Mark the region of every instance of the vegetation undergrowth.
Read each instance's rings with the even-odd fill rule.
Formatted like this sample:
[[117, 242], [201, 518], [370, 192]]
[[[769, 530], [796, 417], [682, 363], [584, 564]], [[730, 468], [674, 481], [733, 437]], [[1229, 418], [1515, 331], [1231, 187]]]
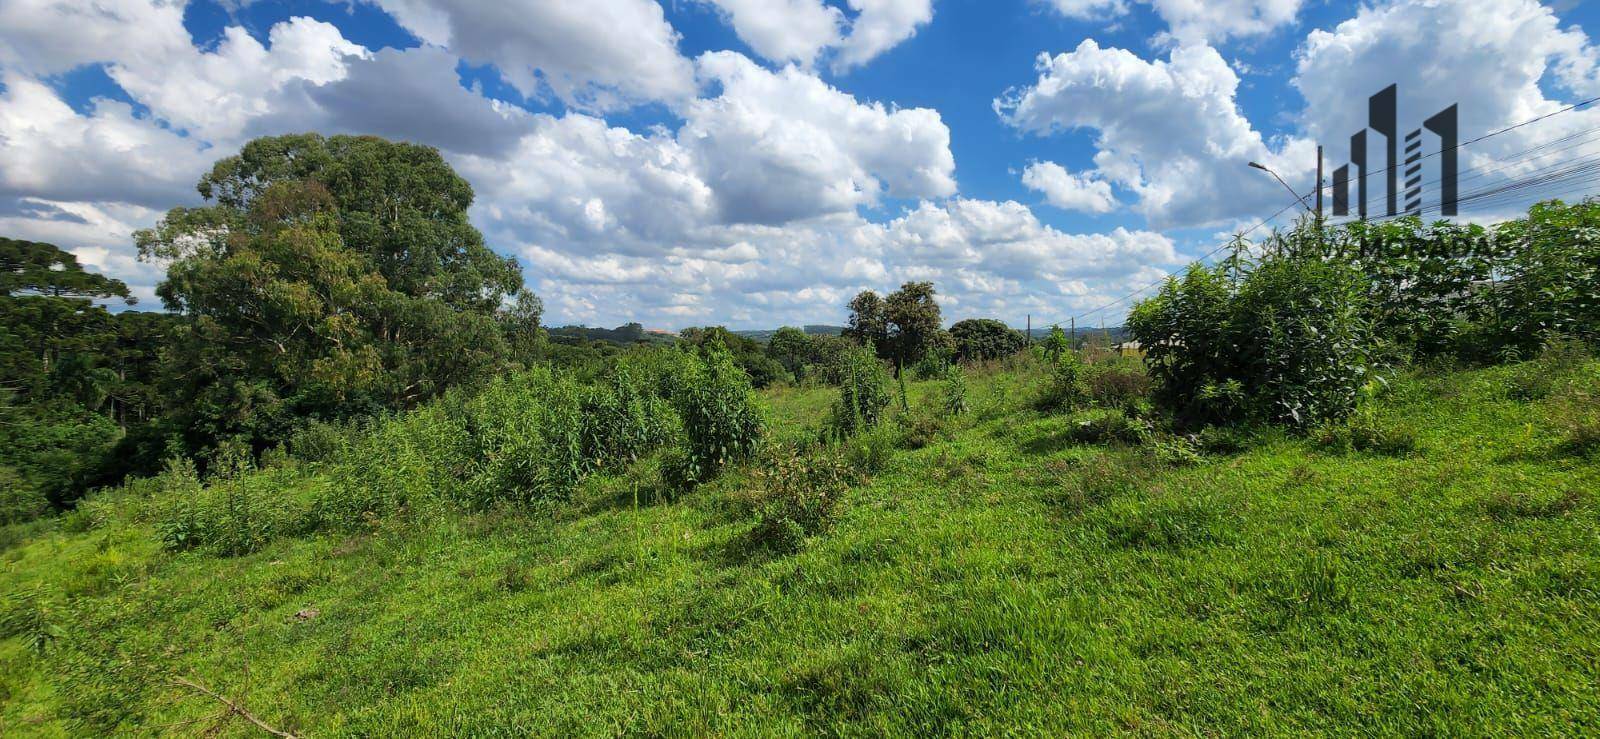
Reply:
[[[846, 438], [826, 439], [838, 388], [780, 389], [754, 396], [775, 430], [764, 451], [668, 501], [648, 496], [662, 473], [655, 454], [588, 463], [557, 506], [526, 504], [556, 473], [486, 462], [427, 473], [460, 498], [447, 506], [405, 466], [460, 443], [440, 430], [472, 422], [471, 403], [441, 405], [390, 422], [413, 429], [350, 431], [348, 450], [385, 451], [391, 482], [360, 499], [396, 498], [350, 521], [317, 506], [342, 484], [345, 461], [282, 460], [206, 481], [184, 465], [85, 502], [78, 513], [9, 538], [4, 551], [0, 728], [11, 734], [162, 733], [173, 724], [215, 715], [211, 700], [172, 688], [173, 676], [190, 676], [283, 729], [306, 735], [508, 731], [577, 733], [983, 733], [1023, 725], [1064, 732], [1174, 731], [1249, 733], [1341, 726], [1375, 732], [1482, 731], [1557, 732], [1600, 722], [1590, 668], [1600, 659], [1597, 465], [1571, 448], [1576, 428], [1564, 415], [1600, 389], [1592, 359], [1552, 371], [1558, 390], [1534, 400], [1504, 391], [1527, 366], [1398, 375], [1345, 423], [1353, 454], [1308, 435], [1139, 428], [1121, 400], [1065, 413], [1035, 411], [1032, 389], [1050, 382], [1042, 359], [967, 368], [967, 414], [944, 415], [947, 379], [908, 382], [912, 413], [944, 418], [926, 444], [912, 441], [897, 413]], [[1416, 451], [1400, 455], [1356, 444], [1360, 429], [1408, 429]], [[516, 482], [517, 500], [481, 501], [470, 492], [475, 474]], [[503, 400], [543, 378], [511, 381]], [[565, 442], [587, 457], [581, 431]], [[521, 448], [485, 437], [482, 449]], [[589, 414], [615, 425], [623, 413]]]

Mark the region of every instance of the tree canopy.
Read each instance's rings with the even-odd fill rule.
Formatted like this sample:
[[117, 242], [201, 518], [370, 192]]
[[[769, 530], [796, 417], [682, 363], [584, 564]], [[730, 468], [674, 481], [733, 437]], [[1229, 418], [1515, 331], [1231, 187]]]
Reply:
[[120, 297], [130, 304], [137, 302], [123, 282], [84, 270], [74, 255], [52, 244], [4, 238], [0, 238], [0, 296], [21, 296], [25, 295], [85, 298], [105, 298]]
[[470, 186], [430, 147], [375, 138], [309, 134], [255, 139], [237, 155], [219, 161], [197, 186], [208, 206], [174, 209], [155, 227], [135, 234], [142, 258], [167, 264], [167, 278], [156, 289], [166, 307], [188, 319], [175, 337], [174, 365], [167, 376], [190, 445], [203, 447], [239, 435], [257, 444], [283, 436], [285, 428], [304, 418], [339, 418], [379, 409], [411, 407], [455, 384], [474, 381], [510, 361], [520, 335], [536, 329], [539, 304], [523, 290], [517, 263], [492, 252], [466, 217], [473, 195]]
[[881, 356], [889, 349], [888, 345], [889, 329], [884, 300], [873, 290], [865, 290], [854, 297], [849, 304], [850, 315], [843, 335], [863, 344], [870, 344], [877, 349]]
[[957, 358], [966, 361], [975, 361], [1000, 358], [1014, 354], [1025, 346], [1026, 341], [1022, 334], [998, 320], [981, 318], [960, 320], [951, 326], [950, 333], [954, 341]]
[[893, 358], [903, 367], [915, 363], [937, 346], [946, 342], [948, 337], [943, 336], [941, 310], [935, 298], [936, 293], [932, 282], [908, 282], [885, 300], [885, 316], [891, 328], [890, 341], [893, 347]]

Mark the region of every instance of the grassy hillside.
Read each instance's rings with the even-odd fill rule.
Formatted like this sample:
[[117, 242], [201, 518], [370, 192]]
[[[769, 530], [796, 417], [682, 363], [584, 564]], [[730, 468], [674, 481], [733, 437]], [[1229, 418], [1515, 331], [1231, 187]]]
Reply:
[[[463, 733], [520, 735], [1039, 732], [1197, 734], [1274, 732], [1539, 734], [1600, 732], [1600, 469], [1593, 452], [1600, 365], [1588, 360], [1398, 377], [1348, 429], [1307, 439], [1268, 432], [1206, 439], [1204, 457], [1094, 440], [1089, 417], [1032, 410], [1041, 370], [1024, 365], [973, 370], [969, 414], [936, 421], [937, 381], [911, 385], [912, 418], [861, 438], [843, 452], [864, 475], [845, 492], [833, 525], [787, 556], [751, 546], [747, 499], [764, 464], [734, 470], [680, 497], [663, 493], [654, 459], [585, 480], [573, 502], [465, 513], [444, 508], [375, 519], [364, 529], [282, 536], [247, 556], [163, 549], [154, 513], [186, 493], [180, 485], [138, 485], [99, 497], [69, 516], [1, 531], [0, 733], [7, 736], [259, 731], [175, 677], [206, 686], [272, 726], [306, 736]], [[837, 389], [772, 389], [762, 394], [775, 441], [800, 440], [820, 426]], [[329, 480], [315, 465], [289, 461], [254, 478], [286, 496], [310, 496]]]

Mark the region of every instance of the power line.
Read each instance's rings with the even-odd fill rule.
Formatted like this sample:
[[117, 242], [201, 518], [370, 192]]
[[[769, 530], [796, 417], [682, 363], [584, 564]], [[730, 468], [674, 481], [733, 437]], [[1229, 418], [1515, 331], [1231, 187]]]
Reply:
[[[1528, 126], [1600, 101], [1599, 95], [1548, 113], [1424, 155], [1408, 164], [1423, 160]], [[1303, 197], [1293, 202], [1242, 232], [1235, 234], [1234, 238], [1224, 242], [1190, 263], [1201, 263], [1231, 246], [1240, 238], [1246, 236], [1292, 209], [1303, 206]], [[1088, 318], [1121, 304], [1149, 290], [1162, 284], [1175, 275], [1176, 271], [1167, 271], [1160, 279], [1112, 301], [1080, 315], [1075, 316], [1073, 320]], [[1399, 167], [1401, 162], [1391, 162], [1388, 167], [1365, 174], [1373, 175], [1382, 174]], [[1327, 189], [1331, 189], [1332, 185], [1319, 183], [1312, 193]], [[1539, 146], [1562, 142], [1562, 138]], [[1458, 198], [1459, 203], [1466, 198]]]
[[[1458, 177], [1458, 183], [1471, 181], [1521, 165], [1561, 153], [1600, 140], [1600, 126], [1576, 132], [1560, 138], [1493, 161], [1486, 165], [1465, 170], [1469, 175]], [[1443, 181], [1443, 176], [1413, 186], [1419, 191]], [[1565, 162], [1556, 162], [1531, 169], [1527, 173], [1535, 173], [1559, 166]], [[1367, 219], [1379, 222], [1410, 214], [1402, 213], [1395, 216], [1380, 216]], [[1422, 210], [1438, 210], [1440, 206], [1430, 206]], [[1458, 203], [1466, 202], [1464, 198], [1458, 198]], [[1531, 152], [1539, 152], [1529, 156], [1523, 156]], [[1555, 146], [1565, 142], [1565, 146]]]

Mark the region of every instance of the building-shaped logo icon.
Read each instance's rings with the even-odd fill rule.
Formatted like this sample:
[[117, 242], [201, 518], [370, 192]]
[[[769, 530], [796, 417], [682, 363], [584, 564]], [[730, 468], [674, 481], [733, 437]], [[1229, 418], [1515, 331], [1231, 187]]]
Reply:
[[[1367, 145], [1369, 129], [1385, 138], [1386, 150], [1386, 216], [1396, 216], [1400, 190], [1398, 185], [1401, 166], [1398, 159], [1397, 86], [1392, 84], [1368, 99], [1368, 127], [1350, 136], [1350, 163], [1333, 171], [1333, 216], [1349, 216], [1351, 167], [1356, 167], [1356, 188], [1357, 216], [1367, 218], [1369, 158]], [[1453, 104], [1424, 121], [1424, 127], [1440, 139], [1440, 206], [1442, 216], [1457, 215], [1458, 145], [1458, 106]], [[1420, 215], [1422, 210], [1422, 128], [1407, 133], [1405, 137], [1405, 214]]]

